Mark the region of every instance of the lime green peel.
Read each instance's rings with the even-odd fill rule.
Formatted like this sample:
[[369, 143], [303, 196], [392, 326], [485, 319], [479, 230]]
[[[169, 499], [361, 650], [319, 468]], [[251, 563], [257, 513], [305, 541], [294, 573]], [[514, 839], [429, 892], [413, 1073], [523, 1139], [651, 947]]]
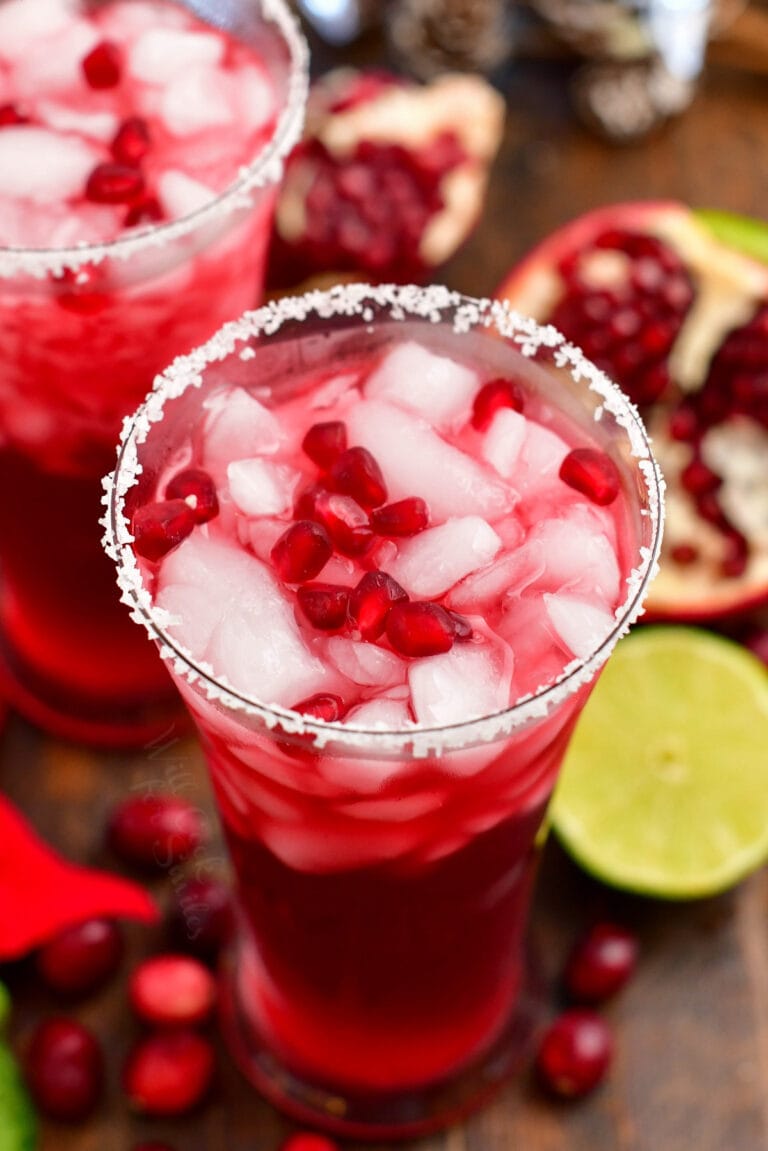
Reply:
[[[34, 1151], [37, 1144], [37, 1120], [33, 1106], [24, 1084], [16, 1059], [8, 1046], [0, 1040], [0, 1151]], [[4, 985], [0, 982], [0, 1036], [5, 1031], [10, 1013], [10, 996]]]
[[768, 264], [768, 224], [755, 218], [718, 210], [697, 210], [692, 214], [716, 239], [725, 245], [763, 263]]

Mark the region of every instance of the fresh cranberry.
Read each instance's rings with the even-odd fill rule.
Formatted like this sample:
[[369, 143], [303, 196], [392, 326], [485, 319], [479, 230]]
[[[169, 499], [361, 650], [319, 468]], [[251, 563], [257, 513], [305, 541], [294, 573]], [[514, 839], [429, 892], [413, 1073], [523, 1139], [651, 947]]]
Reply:
[[129, 204], [139, 199], [144, 191], [144, 177], [136, 167], [110, 162], [105, 162], [96, 166], [90, 174], [86, 183], [85, 195], [88, 200], [95, 203], [111, 205]]
[[498, 378], [490, 381], [481, 387], [474, 399], [471, 421], [474, 427], [482, 431], [487, 429], [497, 411], [503, 408], [512, 409], [518, 412], [522, 412], [524, 405], [524, 397], [521, 388], [515, 381], [505, 378]]
[[114, 87], [119, 83], [121, 77], [122, 63], [121, 51], [118, 45], [107, 40], [98, 43], [82, 60], [82, 69], [86, 80], [89, 86], [94, 89], [106, 89]]
[[131, 864], [154, 870], [164, 870], [189, 858], [206, 839], [206, 830], [200, 812], [186, 801], [176, 796], [167, 794], [135, 795], [122, 801], [113, 811], [108, 826], [108, 837], [111, 847], [120, 858]]
[[328, 1136], [316, 1132], [304, 1131], [298, 1131], [288, 1136], [280, 1146], [280, 1151], [339, 1151], [339, 1146]]
[[343, 421], [337, 420], [313, 424], [308, 430], [302, 442], [302, 447], [307, 456], [321, 468], [328, 468], [347, 449], [347, 428]]
[[61, 1121], [79, 1121], [88, 1117], [95, 1109], [102, 1095], [104, 1075], [104, 1062], [101, 1046], [93, 1034], [79, 1022], [61, 1017], [53, 1017], [41, 1022], [32, 1036], [25, 1060], [26, 1079], [35, 1103], [46, 1116]]
[[194, 1026], [208, 1019], [214, 1008], [216, 997], [216, 984], [210, 971], [198, 959], [180, 954], [166, 953], [146, 959], [135, 968], [129, 979], [128, 991], [130, 1003], [137, 1016], [146, 1023], [160, 1027]]
[[379, 466], [372, 454], [365, 448], [357, 446], [349, 448], [336, 458], [328, 472], [329, 481], [335, 490], [351, 497], [364, 508], [373, 508], [385, 503], [387, 498], [387, 488]]
[[425, 529], [429, 522], [429, 514], [426, 502], [421, 497], [409, 497], [399, 501], [374, 509], [371, 514], [371, 526], [378, 535], [386, 537], [409, 537], [417, 534]]
[[111, 150], [114, 160], [119, 164], [127, 166], [137, 166], [148, 153], [151, 143], [150, 129], [145, 119], [138, 117], [130, 117], [121, 123], [111, 143]]
[[212, 1080], [215, 1060], [213, 1047], [208, 1040], [188, 1028], [148, 1034], [137, 1042], [126, 1061], [123, 1076], [123, 1087], [132, 1107], [143, 1114], [159, 1116], [172, 1116], [186, 1113], [200, 1103], [208, 1092]]
[[28, 122], [28, 118], [24, 116], [15, 104], [9, 103], [0, 104], [0, 128], [20, 125]]
[[536, 1057], [536, 1067], [543, 1084], [556, 1095], [573, 1098], [584, 1096], [597, 1087], [607, 1072], [613, 1053], [612, 1037], [605, 1021], [596, 1012], [583, 1008], [575, 1008], [563, 1012], [549, 1027], [541, 1040]]
[[124, 942], [122, 932], [113, 920], [95, 918], [63, 930], [39, 949], [37, 956], [37, 969], [47, 986], [58, 993], [68, 995], [81, 995], [92, 991], [103, 984], [119, 967], [124, 951]]
[[157, 561], [184, 540], [192, 531], [196, 523], [195, 512], [184, 499], [170, 499], [149, 503], [141, 506], [132, 514], [131, 529], [134, 540], [134, 550], [141, 556], [152, 561]]
[[208, 961], [214, 959], [231, 934], [233, 923], [232, 891], [225, 882], [213, 876], [193, 876], [183, 881], [176, 890], [174, 907], [171, 916], [171, 928], [178, 945]]
[[345, 555], [354, 556], [363, 554], [370, 546], [374, 539], [368, 514], [362, 506], [351, 496], [321, 490], [314, 495], [314, 514], [327, 530], [334, 546]]
[[564, 459], [559, 472], [560, 479], [569, 486], [585, 495], [594, 503], [601, 506], [607, 506], [615, 500], [620, 490], [620, 476], [615, 463], [603, 452], [589, 448], [575, 448]]
[[609, 922], [601, 922], [594, 925], [575, 945], [567, 961], [564, 974], [564, 984], [570, 996], [579, 1002], [598, 1003], [605, 1001], [615, 994], [627, 983], [635, 968], [638, 950], [637, 938], [623, 927]]
[[323, 526], [313, 521], [299, 520], [288, 528], [278, 539], [271, 551], [271, 559], [280, 577], [287, 583], [302, 583], [315, 578], [320, 572], [332, 555], [333, 548], [328, 533]]
[[304, 616], [316, 629], [328, 631], [336, 630], [343, 626], [346, 621], [349, 596], [349, 588], [325, 583], [304, 584], [297, 592], [297, 602]]
[[365, 573], [349, 597], [348, 614], [350, 622], [364, 640], [373, 641], [383, 633], [389, 611], [394, 604], [408, 599], [407, 593], [393, 578], [383, 571], [378, 570]]
[[167, 484], [165, 494], [167, 499], [181, 499], [190, 505], [196, 523], [204, 523], [218, 515], [219, 506], [215, 484], [209, 473], [199, 468], [186, 468], [173, 476]]
[[447, 652], [453, 645], [455, 634], [454, 624], [448, 612], [437, 604], [426, 602], [407, 602], [394, 603], [386, 617], [386, 634], [393, 648], [401, 654], [411, 657], [422, 657]]

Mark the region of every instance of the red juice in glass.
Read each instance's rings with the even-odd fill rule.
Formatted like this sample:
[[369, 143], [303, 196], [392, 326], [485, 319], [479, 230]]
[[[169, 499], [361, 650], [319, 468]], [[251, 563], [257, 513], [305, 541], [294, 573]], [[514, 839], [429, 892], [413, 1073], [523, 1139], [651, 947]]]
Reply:
[[642, 426], [627, 399], [562, 338], [491, 303], [446, 290], [352, 286], [269, 305], [224, 328], [207, 346], [169, 368], [125, 431], [105, 523], [125, 600], [158, 643], [199, 730], [233, 864], [241, 921], [225, 978], [225, 1025], [235, 1056], [256, 1087], [294, 1115], [347, 1134], [389, 1137], [425, 1131], [461, 1115], [517, 1065], [529, 1021], [525, 938], [537, 834], [573, 726], [604, 661], [638, 613], [659, 552], [661, 485]]
[[281, 159], [301, 131], [306, 85], [305, 45], [283, 3], [238, 2], [225, 7], [186, 4], [163, 0], [0, 0], [0, 485], [6, 494], [0, 505], [0, 690], [22, 713], [57, 734], [105, 744], [140, 744], [164, 731], [175, 713], [177, 696], [154, 649], [128, 621], [115, 593], [114, 576], [99, 546], [100, 482], [124, 416], [136, 406], [160, 368], [209, 337], [224, 320], [258, 302]]

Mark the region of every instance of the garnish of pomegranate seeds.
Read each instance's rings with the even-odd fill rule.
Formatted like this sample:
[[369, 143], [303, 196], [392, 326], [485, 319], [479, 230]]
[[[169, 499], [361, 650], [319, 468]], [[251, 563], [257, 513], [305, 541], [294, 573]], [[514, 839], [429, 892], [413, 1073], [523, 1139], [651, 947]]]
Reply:
[[638, 951], [638, 942], [634, 934], [620, 925], [605, 920], [594, 924], [575, 944], [566, 962], [563, 978], [565, 989], [575, 1002], [597, 1004], [611, 998], [628, 982], [636, 966]]
[[86, 183], [85, 192], [86, 198], [94, 203], [111, 205], [130, 204], [140, 198], [144, 191], [144, 177], [138, 168], [112, 162], [105, 162], [96, 166], [90, 174]]
[[135, 510], [131, 525], [134, 540], [134, 547], [137, 553], [147, 559], [155, 561], [160, 559], [185, 539], [190, 533], [198, 521], [196, 510], [183, 497], [144, 504]]
[[605, 506], [613, 502], [618, 495], [621, 487], [619, 472], [614, 462], [603, 452], [589, 448], [575, 448], [569, 452], [563, 461], [559, 474], [564, 483], [585, 495], [592, 502], [600, 506]]
[[768, 486], [768, 400], [764, 383], [768, 372], [768, 224], [722, 212], [696, 211], [674, 201], [612, 204], [577, 218], [549, 236], [510, 273], [496, 293], [518, 311], [554, 325], [602, 369], [641, 407], [667, 487], [666, 518], [660, 573], [651, 585], [645, 609], [649, 618], [707, 623], [744, 613], [768, 600], [768, 534], [765, 530], [764, 508]]
[[410, 657], [422, 657], [446, 652], [453, 646], [456, 628], [450, 613], [436, 603], [401, 601], [393, 605], [386, 617], [386, 634], [393, 648], [401, 654]]
[[327, 273], [359, 275], [368, 280], [409, 282], [425, 278], [433, 269], [446, 261], [469, 235], [482, 211], [490, 166], [500, 145], [505, 105], [493, 88], [477, 75], [445, 75], [426, 86], [383, 72], [362, 72], [347, 68], [326, 74], [312, 86], [304, 136], [288, 160], [275, 218], [268, 281], [272, 288], [286, 288]]
[[536, 1054], [536, 1069], [543, 1085], [556, 1095], [568, 1098], [582, 1097], [594, 1090], [604, 1078], [610, 1065], [613, 1053], [613, 1041], [608, 1025], [602, 1017], [588, 1008], [574, 1008], [564, 1012], [554, 1020], [543, 1036]]
[[94, 89], [106, 89], [114, 87], [120, 82], [122, 67], [122, 54], [118, 44], [105, 40], [98, 43], [82, 60], [82, 70], [88, 85]]

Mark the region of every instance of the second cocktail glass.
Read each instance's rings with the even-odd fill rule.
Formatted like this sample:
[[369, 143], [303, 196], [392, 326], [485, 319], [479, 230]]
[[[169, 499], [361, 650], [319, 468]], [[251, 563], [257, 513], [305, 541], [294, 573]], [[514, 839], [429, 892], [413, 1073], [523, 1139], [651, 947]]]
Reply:
[[[526, 932], [538, 832], [573, 726], [612, 647], [637, 616], [656, 564], [661, 532], [661, 483], [638, 414], [622, 394], [557, 335], [488, 301], [468, 299], [446, 289], [350, 286], [269, 305], [224, 328], [209, 344], [167, 370], [126, 430], [108, 496], [106, 541], [132, 614], [158, 643], [199, 730], [234, 868], [240, 918], [225, 981], [225, 1026], [234, 1054], [254, 1085], [300, 1119], [355, 1136], [408, 1136], [451, 1121], [476, 1104], [517, 1065], [529, 1023]], [[169, 499], [181, 484], [190, 497]]]

